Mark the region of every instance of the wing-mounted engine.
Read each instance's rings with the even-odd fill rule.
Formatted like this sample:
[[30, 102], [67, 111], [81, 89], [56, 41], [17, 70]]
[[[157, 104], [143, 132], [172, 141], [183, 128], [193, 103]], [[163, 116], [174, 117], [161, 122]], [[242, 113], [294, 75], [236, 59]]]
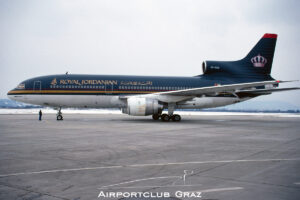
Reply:
[[158, 102], [158, 100], [146, 98], [138, 97], [131, 97], [127, 99], [127, 107], [122, 109], [122, 113], [123, 113], [135, 116], [143, 116], [157, 114], [161, 112], [163, 108], [163, 105]]

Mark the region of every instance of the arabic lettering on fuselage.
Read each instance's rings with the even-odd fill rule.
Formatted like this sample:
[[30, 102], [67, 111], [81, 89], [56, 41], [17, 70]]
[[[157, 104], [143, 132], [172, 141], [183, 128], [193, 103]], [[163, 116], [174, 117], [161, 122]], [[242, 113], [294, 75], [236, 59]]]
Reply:
[[152, 82], [150, 81], [121, 81], [120, 85], [132, 85], [143, 86], [152, 85]]

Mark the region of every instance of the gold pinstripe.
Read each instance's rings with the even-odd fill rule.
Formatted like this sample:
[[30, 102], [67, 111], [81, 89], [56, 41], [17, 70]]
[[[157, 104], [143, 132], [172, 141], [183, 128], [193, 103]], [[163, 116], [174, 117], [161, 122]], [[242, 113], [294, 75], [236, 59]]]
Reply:
[[66, 93], [70, 94], [75, 93], [80, 93], [84, 94], [89, 93], [146, 93], [144, 94], [151, 93], [156, 93], [160, 91], [155, 92], [151, 91], [93, 91], [87, 90], [89, 91], [75, 90], [39, 90], [41, 91], [33, 90], [14, 90], [7, 93], [10, 95], [11, 94], [28, 94], [51, 93]]
[[[106, 94], [112, 93], [116, 94], [121, 93], [129, 93], [127, 94], [134, 93], [146, 94], [162, 92], [163, 91], [106, 91], [93, 91], [87, 90], [89, 91], [75, 90], [39, 90], [41, 91], [33, 90], [15, 90], [8, 92], [8, 95], [15, 94], [28, 94], [53, 93], [51, 94], [59, 93], [57, 94], [65, 93], [69, 94], [82, 93], [82, 94], [93, 93], [97, 94], [98, 93], [108, 93]], [[223, 92], [218, 93], [221, 94], [230, 94], [232, 93]]]

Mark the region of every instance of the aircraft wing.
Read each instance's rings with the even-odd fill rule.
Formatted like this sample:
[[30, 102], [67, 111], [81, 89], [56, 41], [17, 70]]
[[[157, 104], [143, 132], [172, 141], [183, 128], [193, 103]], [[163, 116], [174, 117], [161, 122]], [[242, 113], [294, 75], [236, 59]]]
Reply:
[[242, 90], [239, 92], [237, 92], [238, 97], [239, 95], [240, 94], [269, 94], [275, 92], [285, 91], [294, 90], [300, 89], [300, 87], [293, 87], [291, 88], [280, 88], [268, 89], [264, 89], [248, 90]]
[[[253, 94], [268, 94], [273, 92], [300, 89], [300, 88], [288, 88], [278, 89], [272, 88], [274, 84], [282, 83], [287, 82], [291, 82], [289, 81], [279, 81], [274, 80], [270, 81], [265, 81], [257, 82], [243, 83], [223, 85], [220, 85], [205, 87], [189, 89], [173, 91], [164, 92], [160, 92], [151, 94], [141, 95], [144, 96], [148, 96], [146, 97], [157, 99], [161, 101], [169, 103], [172, 102], [177, 102], [187, 100], [198, 96], [215, 94], [222, 93], [229, 93], [236, 94], [238, 97], [239, 92], [241, 94], [245, 94], [245, 92]], [[269, 89], [257, 89], [255, 88], [260, 86], [271, 86], [271, 88]]]
[[274, 84], [278, 84], [280, 82], [276, 81], [263, 81], [261, 82], [241, 83], [237, 84], [221, 85], [212, 86], [206, 87], [197, 88], [182, 90], [172, 91], [156, 93], [154, 94], [165, 95], [185, 96], [199, 96], [205, 94], [215, 93], [222, 92], [235, 92], [244, 88], [248, 88], [261, 86]]

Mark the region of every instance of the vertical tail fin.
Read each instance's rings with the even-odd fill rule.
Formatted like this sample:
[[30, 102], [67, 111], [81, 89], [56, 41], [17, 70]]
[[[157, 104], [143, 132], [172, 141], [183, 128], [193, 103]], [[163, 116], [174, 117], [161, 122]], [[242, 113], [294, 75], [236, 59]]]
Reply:
[[272, 34], [266, 33], [252, 49], [245, 58], [237, 62], [241, 62], [241, 64], [246, 65], [246, 64], [253, 69], [256, 73], [261, 74], [269, 75], [271, 72], [272, 65], [274, 54], [276, 43], [277, 38], [277, 34]]
[[276, 34], [272, 34], [266, 33], [251, 50], [246, 57], [240, 60], [234, 61], [205, 61], [202, 66], [204, 75], [212, 75], [217, 76], [228, 79], [237, 79], [244, 78], [260, 80], [270, 80], [274, 79], [270, 76], [274, 54], [276, 44], [277, 36]]

